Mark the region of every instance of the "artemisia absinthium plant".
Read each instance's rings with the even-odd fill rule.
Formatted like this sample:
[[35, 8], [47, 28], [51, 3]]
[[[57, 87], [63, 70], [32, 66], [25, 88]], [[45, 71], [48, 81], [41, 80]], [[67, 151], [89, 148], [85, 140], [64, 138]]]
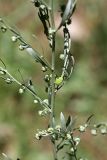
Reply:
[[[74, 62], [74, 58], [71, 52], [71, 40], [69, 31], [68, 26], [71, 25], [71, 19], [76, 7], [76, 0], [68, 0], [67, 5], [61, 5], [60, 8], [61, 21], [58, 27], [55, 27], [54, 18], [54, 1], [52, 0], [49, 1], [49, 6], [44, 0], [31, 0], [38, 12], [38, 16], [42, 24], [44, 29], [44, 33], [49, 42], [49, 46], [51, 49], [52, 54], [52, 59], [50, 63], [35, 49], [29, 44], [28, 44], [17, 30], [11, 27], [0, 17], [0, 24], [1, 32], [6, 33], [4, 32], [11, 31], [12, 35], [11, 39], [13, 43], [19, 41], [19, 48], [21, 51], [25, 50], [35, 61], [41, 65], [42, 71], [46, 73], [44, 77], [44, 81], [46, 82], [46, 88], [45, 90], [47, 94], [47, 99], [42, 99], [38, 94], [34, 87], [31, 79], [28, 80], [27, 83], [22, 83], [9, 73], [5, 64], [1, 58], [1, 63], [0, 72], [1, 78], [8, 84], [16, 83], [20, 86], [19, 89], [19, 93], [22, 94], [26, 90], [32, 94], [34, 98], [34, 103], [39, 103], [43, 109], [37, 113], [41, 116], [49, 116], [50, 118], [49, 124], [47, 128], [43, 130], [38, 129], [35, 138], [38, 140], [48, 136], [53, 146], [53, 150], [54, 160], [59, 160], [59, 156], [61, 151], [65, 152], [65, 153], [61, 159], [80, 160], [87, 160], [77, 154], [78, 148], [80, 140], [80, 133], [84, 133], [89, 127], [92, 135], [97, 135], [98, 132], [102, 134], [107, 134], [107, 124], [101, 123], [93, 126], [90, 122], [93, 115], [91, 115], [83, 125], [76, 127], [74, 121], [70, 115], [68, 117], [66, 121], [62, 111], [60, 114], [60, 125], [56, 125], [54, 112], [55, 108], [55, 96], [58, 91], [65, 83], [71, 76], [73, 70]], [[63, 30], [63, 37], [64, 41], [63, 48], [63, 52], [59, 56], [63, 63], [62, 71], [60, 75], [56, 75], [55, 64], [55, 58], [56, 48], [55, 44], [56, 40], [56, 33], [62, 28]], [[3, 153], [3, 157], [8, 160], [9, 159], [7, 155]], [[77, 136], [77, 131], [78, 133], [79, 136]]]

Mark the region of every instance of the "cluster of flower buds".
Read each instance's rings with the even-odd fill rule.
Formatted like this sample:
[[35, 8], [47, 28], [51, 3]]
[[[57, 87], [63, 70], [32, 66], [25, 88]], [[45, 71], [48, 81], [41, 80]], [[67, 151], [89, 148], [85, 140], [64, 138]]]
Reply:
[[55, 126], [55, 128], [50, 127], [46, 130], [41, 130], [43, 131], [37, 130], [38, 131], [35, 136], [36, 139], [39, 140], [43, 137], [47, 137], [50, 136], [55, 139], [58, 137], [61, 137], [61, 127], [62, 126], [59, 125]]
[[48, 35], [49, 26], [50, 28], [49, 16], [48, 9], [46, 5], [42, 2], [39, 0], [33, 0], [33, 2], [36, 8], [37, 6], [38, 10], [39, 8], [38, 15], [42, 23], [44, 28], [44, 32], [47, 37], [48, 37], [49, 33]]
[[49, 28], [48, 34], [49, 32], [48, 36], [49, 44], [52, 49], [53, 43], [53, 34], [55, 31], [51, 29], [53, 28]]
[[36, 8], [37, 6], [39, 8], [38, 15], [42, 23], [44, 28], [44, 32], [47, 37], [48, 41], [49, 39], [49, 44], [52, 49], [53, 43], [53, 34], [55, 31], [56, 30], [52, 30], [50, 23], [49, 16], [49, 12], [48, 14], [49, 10], [48, 7], [42, 2], [38, 0], [34, 0], [33, 2]]
[[0, 78], [2, 78], [7, 84], [11, 84], [11, 83], [15, 81], [11, 78], [13, 77], [9, 77], [6, 73], [6, 70], [1, 67], [0, 68], [0, 76], [1, 74]]
[[65, 25], [63, 29], [64, 39], [64, 48], [63, 55], [64, 56], [60, 55], [60, 59], [61, 57], [64, 61], [62, 72], [62, 75], [64, 78], [65, 79], [69, 78], [72, 72], [74, 64], [74, 58], [71, 54], [70, 52], [71, 40], [69, 31], [67, 27], [67, 25]]
[[38, 112], [39, 116], [45, 116], [49, 114], [50, 114], [50, 109], [46, 108], [43, 110], [39, 110]]
[[94, 125], [94, 126], [91, 130], [91, 134], [95, 136], [99, 133], [103, 135], [107, 134], [107, 124], [105, 123], [100, 123], [102, 124]]
[[81, 125], [79, 126], [79, 130], [81, 133], [86, 131], [86, 129], [88, 126], [86, 123], [85, 125]]

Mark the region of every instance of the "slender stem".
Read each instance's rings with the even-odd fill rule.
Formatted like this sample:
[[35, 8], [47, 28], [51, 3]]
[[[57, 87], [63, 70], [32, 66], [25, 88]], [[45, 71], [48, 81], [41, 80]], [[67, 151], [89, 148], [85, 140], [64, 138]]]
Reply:
[[55, 79], [55, 34], [53, 34], [53, 40], [52, 53], [52, 77], [51, 84], [52, 88], [51, 95], [51, 105], [52, 113], [52, 117], [51, 117], [52, 119], [55, 115], [54, 116], [55, 102], [55, 83], [54, 85]]
[[52, 0], [50, 0], [50, 6], [49, 10], [50, 8], [51, 21], [51, 25], [52, 29], [56, 29], [55, 28], [54, 15], [54, 1]]
[[52, 87], [51, 90], [51, 111], [52, 109], [51, 119], [51, 121], [54, 116], [55, 101], [55, 83], [54, 85], [55, 79], [55, 39], [56, 35], [54, 31], [55, 30], [54, 15], [54, 11], [53, 0], [50, 0], [50, 15], [51, 23], [51, 27], [53, 31], [52, 38], [52, 65], [51, 63], [52, 67], [52, 72], [51, 87]]
[[[50, 121], [52, 122], [54, 116], [55, 118], [55, 112], [54, 114], [55, 110], [54, 112], [55, 108], [55, 82], [54, 84], [55, 80], [55, 43], [56, 33], [54, 32], [55, 28], [54, 15], [54, 4], [53, 6], [54, 1], [52, 0], [50, 0], [50, 12], [51, 26], [52, 31], [53, 29], [52, 36], [52, 72], [51, 87], [51, 110]], [[53, 144], [52, 142], [53, 146], [53, 150], [54, 160], [58, 160], [57, 155], [57, 151], [55, 139]]]

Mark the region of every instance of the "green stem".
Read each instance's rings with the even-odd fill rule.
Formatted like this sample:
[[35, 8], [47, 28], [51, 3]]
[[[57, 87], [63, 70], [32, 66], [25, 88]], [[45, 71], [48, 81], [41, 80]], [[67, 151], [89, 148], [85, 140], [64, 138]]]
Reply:
[[50, 12], [51, 26], [52, 31], [53, 29], [52, 38], [52, 42], [53, 40], [52, 47], [52, 65], [51, 63], [52, 68], [52, 72], [51, 87], [51, 111], [52, 109], [51, 118], [51, 122], [54, 116], [55, 101], [55, 83], [54, 85], [55, 79], [55, 39], [56, 35], [54, 31], [55, 29], [54, 15], [54, 11], [53, 0], [50, 0]]
[[[54, 32], [55, 28], [54, 15], [54, 4], [53, 6], [54, 1], [52, 0], [50, 0], [50, 14], [51, 24], [51, 28], [53, 32], [52, 33], [52, 72], [51, 87], [51, 110], [50, 121], [52, 122], [54, 116], [55, 118], [55, 110], [54, 112], [55, 108], [55, 82], [54, 84], [55, 80], [55, 43], [56, 33]], [[53, 150], [54, 160], [58, 160], [57, 155], [56, 143], [54, 139], [54, 144], [52, 141], [53, 146]]]

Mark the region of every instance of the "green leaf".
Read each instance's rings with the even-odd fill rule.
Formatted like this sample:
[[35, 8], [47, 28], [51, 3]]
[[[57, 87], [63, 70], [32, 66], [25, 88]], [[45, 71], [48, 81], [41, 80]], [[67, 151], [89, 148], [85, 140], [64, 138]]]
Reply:
[[71, 121], [71, 116], [69, 115], [67, 120], [66, 122], [66, 126], [67, 128], [70, 123]]
[[53, 116], [51, 123], [51, 127], [54, 128], [55, 128], [56, 124], [55, 123], [55, 118]]
[[72, 130], [70, 129], [74, 128], [72, 127], [73, 123], [73, 121], [71, 116], [69, 116], [66, 122], [66, 127], [68, 132]]
[[63, 131], [66, 131], [66, 123], [65, 118], [62, 112], [61, 111], [60, 115], [61, 127]]
[[62, 26], [63, 25], [64, 25], [67, 20], [71, 17], [75, 10], [76, 6], [76, 4], [77, 0], [68, 0], [68, 2], [67, 2], [65, 10], [63, 15], [62, 20], [57, 30], [59, 30]]

